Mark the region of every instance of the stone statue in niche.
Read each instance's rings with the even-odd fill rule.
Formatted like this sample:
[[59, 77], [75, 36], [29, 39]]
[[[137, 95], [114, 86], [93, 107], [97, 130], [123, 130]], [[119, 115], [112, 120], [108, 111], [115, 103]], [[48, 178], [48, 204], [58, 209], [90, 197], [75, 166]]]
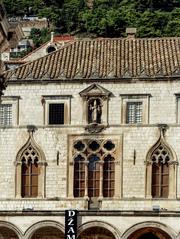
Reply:
[[88, 107], [88, 123], [94, 123], [99, 124], [101, 123], [102, 109], [101, 101], [98, 99], [94, 99], [90, 101]]

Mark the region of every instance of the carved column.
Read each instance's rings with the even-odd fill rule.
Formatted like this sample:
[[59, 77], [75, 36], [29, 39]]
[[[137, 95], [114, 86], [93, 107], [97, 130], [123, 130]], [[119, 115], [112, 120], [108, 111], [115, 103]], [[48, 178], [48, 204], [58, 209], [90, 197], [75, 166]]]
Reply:
[[100, 168], [100, 186], [99, 195], [99, 199], [102, 199], [103, 197], [103, 168], [104, 162], [102, 161], [99, 162]]
[[85, 191], [84, 196], [87, 200], [88, 196], [88, 161], [86, 161], [84, 162], [85, 166]]
[[152, 197], [152, 162], [148, 162], [150, 161], [146, 162], [146, 197], [147, 199], [151, 199]]

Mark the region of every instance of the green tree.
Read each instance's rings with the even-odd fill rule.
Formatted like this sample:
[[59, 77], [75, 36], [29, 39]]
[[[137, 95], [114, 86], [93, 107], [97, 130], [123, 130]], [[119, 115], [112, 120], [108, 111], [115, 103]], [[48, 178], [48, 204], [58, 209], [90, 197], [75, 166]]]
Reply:
[[89, 9], [86, 3], [86, 0], [35, 0], [4, 0], [5, 6], [9, 15], [13, 17], [15, 12], [17, 16], [22, 16], [32, 14], [47, 18], [49, 23], [60, 30], [61, 33], [77, 33], [77, 32], [99, 36], [116, 37], [125, 35], [125, 27], [136, 27], [138, 31], [138, 36], [142, 37], [165, 36], [179, 36], [180, 28], [179, 20], [180, 18], [180, 0], [94, 0], [92, 9]]
[[61, 24], [64, 26], [64, 30], [68, 32], [74, 31], [78, 29], [79, 29], [80, 23], [79, 15], [80, 15], [82, 10], [84, 10], [85, 6], [84, 0], [64, 0], [64, 3], [61, 14], [60, 23]]
[[30, 34], [30, 36], [29, 36], [33, 41], [35, 48], [36, 48], [40, 46], [44, 43], [48, 41], [49, 39], [50, 41], [50, 30], [46, 28], [41, 29], [41, 30], [36, 28], [32, 28]]

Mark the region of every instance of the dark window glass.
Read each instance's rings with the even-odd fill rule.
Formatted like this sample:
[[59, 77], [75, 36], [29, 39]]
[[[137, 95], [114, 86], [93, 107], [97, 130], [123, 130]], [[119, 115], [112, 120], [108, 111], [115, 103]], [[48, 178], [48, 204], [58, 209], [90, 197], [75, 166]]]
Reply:
[[49, 104], [49, 124], [64, 124], [64, 104], [62, 103], [60, 104]]
[[106, 197], [113, 197], [114, 195], [115, 178], [115, 169], [114, 158], [109, 155], [104, 159], [103, 172], [103, 196]]

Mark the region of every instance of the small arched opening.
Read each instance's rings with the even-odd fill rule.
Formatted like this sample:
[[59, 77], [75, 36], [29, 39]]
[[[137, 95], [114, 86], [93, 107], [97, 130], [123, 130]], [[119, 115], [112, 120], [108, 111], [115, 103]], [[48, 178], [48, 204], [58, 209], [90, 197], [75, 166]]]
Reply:
[[147, 227], [136, 231], [129, 236], [128, 239], [171, 239], [171, 238], [167, 233], [162, 230], [158, 228], [152, 227]]
[[64, 239], [64, 233], [62, 231], [55, 227], [49, 226], [45, 226], [47, 227], [43, 227], [36, 230], [33, 234], [31, 238], [32, 239]]
[[10, 239], [8, 238], [15, 239], [19, 239], [18, 235], [11, 229], [3, 226], [1, 226], [0, 229], [0, 239]]
[[79, 239], [115, 239], [115, 237], [112, 232], [111, 233], [108, 229], [101, 227], [90, 227], [92, 228], [88, 228], [82, 232], [81, 233], [78, 238]]

